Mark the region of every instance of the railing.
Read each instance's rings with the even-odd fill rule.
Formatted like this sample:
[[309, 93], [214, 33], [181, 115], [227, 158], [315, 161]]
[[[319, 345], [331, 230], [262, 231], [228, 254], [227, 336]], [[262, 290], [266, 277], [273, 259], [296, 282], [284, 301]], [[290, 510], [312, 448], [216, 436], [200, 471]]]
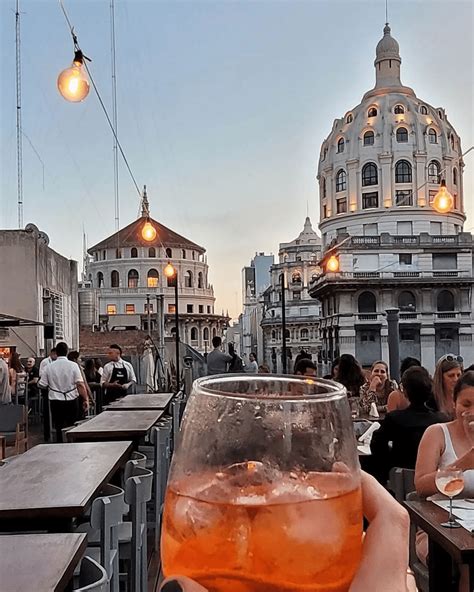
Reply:
[[371, 244], [371, 245], [380, 243], [380, 237], [378, 236], [364, 236], [360, 237], [352, 237], [351, 241], [353, 245], [354, 244]]
[[438, 312], [437, 315], [438, 319], [456, 319], [457, 317], [457, 313], [455, 312]]
[[408, 244], [412, 245], [414, 244], [418, 244], [419, 240], [419, 236], [393, 236], [393, 242], [396, 244]]
[[467, 278], [471, 277], [471, 272], [467, 270], [448, 270], [444, 271], [413, 271], [409, 272], [391, 271], [386, 271], [382, 272], [376, 271], [331, 272], [329, 272], [320, 276], [316, 283], [323, 281], [341, 281], [367, 279], [389, 279], [418, 278], [425, 279], [448, 278], [458, 278], [460, 277]]
[[361, 321], [376, 321], [378, 317], [378, 314], [376, 313], [359, 313], [358, 315], [358, 319]]

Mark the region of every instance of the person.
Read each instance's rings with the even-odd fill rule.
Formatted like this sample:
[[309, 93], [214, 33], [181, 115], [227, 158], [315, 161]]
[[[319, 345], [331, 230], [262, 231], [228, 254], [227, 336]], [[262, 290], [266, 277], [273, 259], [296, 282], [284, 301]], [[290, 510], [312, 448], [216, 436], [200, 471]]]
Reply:
[[269, 366], [266, 363], [262, 363], [258, 368], [258, 373], [261, 374], [269, 374], [270, 372]]
[[56, 348], [53, 347], [50, 351], [49, 356], [43, 359], [40, 364], [39, 369], [39, 376], [41, 377], [47, 366], [49, 365], [57, 359], [57, 353]]
[[433, 392], [434, 396], [432, 400], [429, 404], [436, 410], [444, 413], [448, 419], [454, 419], [454, 405], [453, 396], [454, 388], [463, 371], [463, 358], [454, 354], [446, 354], [439, 359], [436, 366], [433, 381], [434, 385]]
[[252, 352], [249, 355], [249, 363], [245, 365], [244, 371], [247, 373], [255, 374], [258, 373], [258, 363], [257, 361], [256, 354]]
[[101, 360], [98, 358], [94, 358], [94, 364], [97, 371], [100, 376], [102, 376], [103, 372], [103, 369]]
[[108, 353], [109, 362], [105, 364], [101, 378], [101, 383], [106, 390], [105, 395], [107, 402], [113, 401], [120, 396], [125, 395], [132, 384], [137, 382], [135, 373], [132, 364], [122, 359], [122, 348], [117, 344], [113, 344], [109, 346]]
[[365, 377], [360, 365], [353, 355], [349, 354], [343, 354], [340, 356], [337, 373], [337, 381], [345, 386], [349, 397], [359, 397], [360, 389], [365, 382]]
[[228, 347], [229, 354], [232, 358], [232, 361], [229, 363], [228, 370], [229, 373], [240, 373], [244, 372], [244, 369], [242, 360], [235, 351], [234, 344], [229, 342]]
[[323, 377], [325, 379], [338, 381], [338, 371], [339, 367], [340, 357], [337, 357], [332, 361], [330, 374], [328, 374]]
[[[48, 393], [48, 389], [43, 389], [39, 386], [40, 391], [43, 405], [42, 404], [43, 426], [43, 435], [45, 442], [49, 442], [51, 437], [49, 400]], [[39, 378], [43, 375], [47, 367], [54, 362], [57, 358], [57, 353], [56, 348], [52, 347], [50, 351], [49, 356], [43, 359], [40, 364], [39, 369]]]
[[27, 359], [26, 369], [27, 377], [28, 391], [29, 397], [34, 397], [38, 396], [39, 392], [38, 385], [37, 385], [39, 378], [39, 370], [36, 365], [36, 361], [34, 357], [31, 357]]
[[[403, 383], [400, 388], [391, 392], [389, 395], [387, 402], [387, 412], [406, 409], [410, 404], [409, 400], [405, 395], [403, 391]], [[405, 371], [412, 367], [421, 367], [421, 363], [418, 359], [411, 357], [407, 357], [402, 360], [400, 367], [400, 377], [403, 377]]]
[[[362, 493], [364, 514], [369, 524], [364, 538], [361, 561], [350, 588], [348, 592], [403, 592], [415, 590], [415, 587], [407, 587], [409, 520], [406, 510], [371, 476], [362, 472]], [[160, 588], [161, 592], [208, 592], [197, 583], [183, 576], [173, 575], [165, 580]], [[322, 525], [315, 525], [316, 529]]]
[[7, 364], [0, 354], [0, 404], [7, 404], [11, 403], [11, 390], [9, 378], [9, 369]]
[[222, 339], [218, 336], [214, 336], [212, 340], [212, 344], [214, 349], [207, 355], [207, 375], [211, 375], [222, 374], [227, 372], [227, 367], [232, 361], [232, 357], [228, 354], [221, 351]]
[[86, 360], [84, 367], [84, 375], [86, 379], [89, 384], [99, 384], [100, 382], [101, 375], [96, 367], [95, 360], [91, 358]]
[[[429, 426], [443, 421], [444, 417], [441, 413], [432, 411], [426, 406], [426, 402], [432, 397], [432, 380], [427, 370], [422, 367], [412, 366], [403, 373], [402, 380], [403, 390], [410, 405], [405, 409], [388, 412], [379, 429], [374, 432], [370, 446], [373, 458], [373, 465], [377, 473], [378, 480], [384, 485], [387, 481], [389, 472], [392, 467], [415, 469], [416, 460], [419, 444], [425, 431]], [[392, 447], [388, 446], [391, 441]]]
[[17, 352], [11, 352], [9, 360], [9, 378], [11, 390], [12, 394], [15, 395], [17, 391], [17, 385], [19, 378], [25, 374], [25, 371], [21, 363], [20, 357]]
[[296, 367], [300, 360], [304, 359], [308, 359], [311, 360], [312, 356], [302, 348], [295, 358], [294, 367], [294, 374], [296, 374]]
[[309, 359], [305, 358], [301, 358], [299, 362], [295, 366], [294, 371], [295, 375], [299, 375], [309, 377], [317, 377], [317, 368], [315, 364]]
[[83, 379], [84, 385], [86, 389], [89, 402], [93, 401], [92, 393], [85, 375], [82, 365], [82, 359], [79, 351], [75, 350], [71, 350], [68, 354], [67, 359], [76, 363], [77, 363], [81, 372]]
[[68, 347], [66, 343], [61, 342], [56, 345], [57, 358], [54, 364], [48, 365], [41, 376], [38, 384], [40, 388], [47, 388], [53, 425], [56, 431], [57, 442], [63, 442], [62, 429], [73, 425], [82, 415], [82, 411], [88, 410], [88, 397], [83, 378], [78, 364], [67, 359]]
[[360, 406], [363, 412], [368, 414], [371, 409], [372, 403], [376, 403], [378, 413], [385, 413], [387, 410], [387, 403], [389, 394], [393, 391], [398, 389], [397, 383], [389, 378], [388, 366], [385, 362], [380, 360], [373, 363], [368, 380], [361, 388], [360, 393]]

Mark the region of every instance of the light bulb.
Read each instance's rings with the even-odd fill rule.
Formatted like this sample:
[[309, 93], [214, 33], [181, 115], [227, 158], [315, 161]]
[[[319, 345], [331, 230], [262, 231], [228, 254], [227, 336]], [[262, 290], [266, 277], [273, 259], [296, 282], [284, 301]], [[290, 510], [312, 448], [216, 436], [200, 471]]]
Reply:
[[433, 200], [432, 205], [434, 209], [438, 212], [443, 214], [449, 212], [453, 209], [454, 205], [454, 198], [447, 189], [445, 180], [442, 180], [440, 188]]
[[84, 68], [82, 52], [76, 51], [75, 57], [71, 67], [64, 70], [58, 75], [57, 84], [60, 94], [68, 101], [73, 102], [79, 102], [85, 99], [89, 93], [90, 85]]
[[170, 263], [168, 263], [164, 269], [164, 273], [166, 277], [171, 278], [175, 276], [176, 271], [172, 264]]
[[326, 266], [326, 270], [330, 272], [335, 272], [339, 271], [339, 258], [334, 255], [332, 255], [328, 260]]
[[153, 241], [156, 237], [157, 236], [157, 232], [153, 225], [151, 224], [149, 220], [147, 220], [143, 227], [141, 231], [142, 238], [146, 241], [149, 242]]

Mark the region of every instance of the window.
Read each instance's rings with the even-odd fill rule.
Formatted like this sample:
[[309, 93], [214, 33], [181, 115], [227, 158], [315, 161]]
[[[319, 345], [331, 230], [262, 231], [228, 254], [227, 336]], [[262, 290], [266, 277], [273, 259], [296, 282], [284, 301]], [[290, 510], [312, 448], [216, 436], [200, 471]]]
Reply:
[[182, 259], [186, 259], [186, 250], [184, 249], [182, 249]]
[[415, 334], [415, 330], [411, 329], [400, 328], [400, 334], [399, 332], [400, 337], [400, 341], [416, 341]]
[[307, 328], [303, 328], [300, 332], [300, 337], [301, 341], [308, 341], [309, 339], [309, 331]]
[[189, 269], [185, 274], [185, 287], [189, 288], [192, 287], [193, 287], [193, 275], [191, 271]]
[[204, 287], [203, 282], [203, 274], [204, 273], [200, 272], [198, 274], [198, 288], [202, 288], [201, 289]]
[[149, 247], [148, 252], [148, 257], [151, 258], [155, 258], [156, 256], [156, 251], [155, 247]]
[[193, 249], [192, 254], [192, 259], [195, 260], [195, 252]]
[[327, 195], [326, 180], [324, 177], [322, 177], [321, 182], [321, 191], [323, 199], [326, 198]]
[[144, 305], [144, 312], [146, 313], [151, 312], [149, 313], [153, 313], [153, 303], [147, 304], [146, 302]]
[[209, 304], [207, 307], [207, 314], [211, 314], [211, 307]]
[[437, 132], [432, 128], [430, 128], [428, 133], [429, 141], [430, 144], [437, 144], [438, 141], [437, 136]]
[[343, 138], [340, 138], [337, 143], [337, 153], [341, 153], [344, 152], [344, 148], [345, 142]]
[[457, 169], [453, 167], [453, 185], [456, 185], [457, 187], [458, 181]]
[[397, 142], [408, 142], [408, 131], [405, 127], [401, 127], [396, 130], [396, 138]]
[[115, 258], [117, 259], [121, 259], [122, 255], [121, 253], [121, 249], [117, 248], [115, 252]]
[[105, 260], [106, 260], [106, 250], [103, 250], [102, 253], [102, 259]]
[[293, 300], [301, 300], [301, 292], [299, 291], [294, 291], [293, 294]]
[[136, 258], [138, 257], [138, 253], [137, 248], [133, 247], [132, 246], [130, 254], [131, 258]]
[[370, 107], [368, 111], [368, 117], [373, 117], [377, 116], [377, 108], [373, 107]]
[[413, 204], [413, 195], [412, 190], [396, 190], [395, 195], [395, 202], [397, 206], [412, 206]]
[[276, 338], [276, 330], [273, 329], [271, 332], [271, 336], [272, 340], [275, 340]]
[[205, 341], [209, 341], [209, 328], [205, 327], [203, 330], [203, 340]]
[[412, 254], [404, 253], [403, 254], [399, 254], [399, 265], [403, 266], [408, 265], [412, 265]]
[[440, 183], [440, 164], [436, 161], [431, 161], [428, 166], [428, 179], [429, 183], [438, 184]]
[[156, 269], [152, 269], [148, 271], [147, 278], [147, 287], [155, 288], [158, 287], [159, 281], [159, 275]]
[[177, 280], [177, 276], [175, 275], [171, 277], [168, 277], [167, 275], [167, 287], [175, 287]]
[[301, 284], [302, 280], [301, 275], [299, 272], [294, 272], [292, 275], [292, 276], [291, 280], [293, 284]]
[[455, 139], [454, 134], [451, 134], [450, 138], [452, 150], [453, 149], [454, 151], [455, 147]]
[[375, 336], [374, 332], [365, 332], [361, 333], [361, 342], [375, 342]]
[[395, 172], [395, 183], [412, 183], [412, 166], [407, 160], [401, 160], [396, 163]]
[[339, 170], [336, 176], [336, 192], [340, 192], [346, 190], [346, 173], [343, 169]]
[[198, 339], [198, 332], [196, 327], [192, 327], [190, 333], [191, 341], [197, 341]]
[[442, 231], [442, 223], [440, 222], [430, 222], [430, 234], [436, 236], [437, 236], [441, 235]]
[[114, 288], [118, 288], [120, 284], [119, 273], [117, 270], [113, 270], [111, 273], [111, 287]]
[[432, 262], [433, 270], [457, 270], [457, 253], [438, 253], [432, 255]]
[[97, 287], [99, 288], [103, 287], [104, 281], [104, 276], [102, 272], [98, 272], [97, 275]]
[[376, 223], [371, 223], [367, 224], [363, 224], [363, 236], [376, 236], [378, 233], [378, 224]]
[[203, 314], [204, 312], [204, 307], [203, 305], [199, 305], [199, 309], [198, 309], [200, 314]]
[[348, 114], [346, 118], [346, 123], [351, 123], [353, 120], [353, 116], [352, 114]]
[[346, 198], [336, 199], [336, 210], [337, 214], [343, 213], [347, 212], [347, 202]]
[[412, 312], [416, 311], [416, 299], [414, 295], [411, 291], [403, 291], [399, 293], [398, 302], [398, 307], [400, 311], [408, 312]]
[[378, 192], [369, 192], [371, 193], [366, 193], [362, 194], [362, 208], [364, 209], [373, 208], [377, 208], [378, 206]]
[[[439, 339], [442, 341], [449, 341], [451, 342], [455, 340], [457, 336], [456, 331], [455, 329], [451, 328], [440, 328], [439, 331]], [[451, 344], [449, 346], [451, 349]]]
[[455, 305], [453, 293], [448, 290], [441, 290], [437, 297], [437, 310], [440, 312], [449, 312], [455, 310]]
[[394, 107], [394, 114], [401, 114], [405, 113], [405, 109], [404, 106], [399, 104]]
[[187, 307], [186, 312], [190, 314], [193, 314], [194, 310], [194, 308], [193, 304], [187, 304]]
[[116, 304], [107, 304], [107, 314], [109, 315], [113, 315], [117, 314], [117, 308]]
[[94, 253], [94, 261], [98, 261], [99, 257], [99, 255], [97, 251], [95, 252]]
[[376, 313], [376, 300], [375, 296], [372, 292], [366, 291], [360, 294], [358, 300], [358, 309], [359, 313]]
[[172, 249], [170, 248], [166, 248], [166, 257], [171, 258], [172, 258]]
[[443, 120], [444, 116], [443, 112], [440, 110], [438, 110], [438, 115], [441, 120]]
[[133, 304], [126, 304], [125, 307], [125, 313], [128, 314], [134, 314], [135, 312], [135, 305]]
[[369, 186], [378, 184], [378, 175], [377, 166], [373, 163], [368, 163], [363, 166], [362, 171], [362, 186]]
[[397, 222], [397, 234], [400, 235], [411, 236], [413, 233], [413, 225], [411, 221], [401, 221]]
[[175, 306], [174, 304], [168, 304], [168, 313], [171, 314], [175, 314], [176, 311]]
[[420, 108], [420, 113], [424, 115], [427, 115], [428, 113], [427, 107], [424, 105], [423, 104]]
[[365, 146], [374, 145], [374, 132], [372, 131], [368, 131], [364, 134], [363, 139], [363, 145]]
[[128, 288], [137, 288], [138, 286], [139, 279], [139, 275], [137, 271], [133, 269], [128, 272]]
[[326, 219], [328, 217], [327, 214], [327, 205], [325, 204], [323, 204], [323, 219]]
[[336, 236], [343, 235], [347, 234], [347, 227], [341, 227], [336, 229]]
[[300, 316], [308, 316], [309, 312], [309, 308], [307, 307], [302, 307], [304, 308], [300, 308]]

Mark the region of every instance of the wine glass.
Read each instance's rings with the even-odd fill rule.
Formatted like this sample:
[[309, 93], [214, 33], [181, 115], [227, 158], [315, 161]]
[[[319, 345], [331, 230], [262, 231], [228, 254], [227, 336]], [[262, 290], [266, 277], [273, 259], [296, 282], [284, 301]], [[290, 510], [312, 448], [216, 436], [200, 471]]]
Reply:
[[184, 414], [179, 443], [173, 457], [166, 498], [162, 532], [162, 563], [165, 576], [183, 574], [197, 581], [211, 592], [323, 592], [347, 592], [361, 557], [362, 509], [359, 465], [349, 403], [341, 385], [323, 380], [269, 375], [223, 375], [196, 380]]
[[447, 522], [441, 524], [441, 526], [449, 528], [457, 528], [461, 526], [455, 521], [452, 510], [452, 502], [453, 498], [461, 493], [464, 488], [464, 478], [462, 470], [450, 468], [440, 468], [437, 472], [435, 481], [438, 489], [442, 494], [448, 497], [450, 501], [449, 508], [449, 517]]

